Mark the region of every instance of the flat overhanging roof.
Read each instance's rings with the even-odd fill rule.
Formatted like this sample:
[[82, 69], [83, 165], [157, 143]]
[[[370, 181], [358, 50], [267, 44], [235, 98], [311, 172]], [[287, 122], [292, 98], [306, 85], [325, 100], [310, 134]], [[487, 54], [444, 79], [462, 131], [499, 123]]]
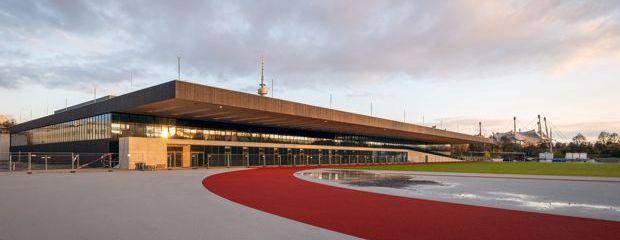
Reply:
[[465, 143], [476, 143], [491, 144], [491, 140], [486, 138], [437, 129], [401, 122], [314, 106], [278, 99], [228, 90], [181, 81], [172, 81], [155, 86], [140, 90], [82, 107], [65, 111], [18, 125], [10, 129], [15, 132], [33, 128], [111, 112], [127, 113], [235, 124], [288, 129], [328, 132], [399, 139], [422, 143], [436, 144]]

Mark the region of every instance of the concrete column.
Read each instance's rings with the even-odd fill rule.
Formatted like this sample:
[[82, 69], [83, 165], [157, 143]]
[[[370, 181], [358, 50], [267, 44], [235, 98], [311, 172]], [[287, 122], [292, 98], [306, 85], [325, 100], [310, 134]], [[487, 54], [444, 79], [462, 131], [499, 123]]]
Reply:
[[142, 162], [151, 165], [155, 165], [156, 167], [165, 168], [167, 161], [167, 146], [165, 140], [154, 138], [123, 137], [119, 139], [119, 151], [120, 169], [135, 169], [135, 163]]
[[183, 145], [182, 160], [182, 167], [190, 167], [191, 165], [191, 152], [190, 145]]

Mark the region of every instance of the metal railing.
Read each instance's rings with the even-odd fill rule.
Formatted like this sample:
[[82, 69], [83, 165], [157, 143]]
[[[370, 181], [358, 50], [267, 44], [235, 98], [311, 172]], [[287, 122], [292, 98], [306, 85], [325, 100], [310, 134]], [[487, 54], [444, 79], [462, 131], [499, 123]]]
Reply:
[[[364, 155], [326, 155], [304, 154], [212, 154], [201, 152], [191, 152], [190, 166], [180, 166], [177, 159], [173, 160], [169, 158], [167, 164], [161, 164], [169, 169], [179, 167], [203, 168], [216, 167], [258, 167], [281, 166], [306, 166], [339, 165], [399, 164], [407, 162], [407, 158], [403, 155], [378, 156]], [[53, 152], [11, 152], [9, 153], [0, 153], [0, 172], [25, 172], [29, 173], [51, 171], [66, 171], [75, 172], [90, 169], [111, 170], [119, 167], [119, 155], [115, 153], [75, 153], [69, 152], [65, 153]], [[132, 153], [130, 157], [133, 163], [150, 166], [151, 162], [140, 153]]]
[[66, 171], [75, 172], [86, 169], [108, 169], [109, 172], [118, 165], [118, 154], [114, 153], [85, 153], [63, 152], [10, 152], [6, 153], [0, 153], [0, 172], [28, 172], [26, 173], [53, 171]]
[[315, 155], [293, 154], [208, 154], [204, 154], [202, 158], [193, 158], [192, 167], [213, 167], [217, 166], [221, 167], [242, 166], [249, 167], [272, 166], [285, 166], [338, 165], [375, 164], [394, 164], [408, 162], [405, 156], [380, 156], [358, 155]]

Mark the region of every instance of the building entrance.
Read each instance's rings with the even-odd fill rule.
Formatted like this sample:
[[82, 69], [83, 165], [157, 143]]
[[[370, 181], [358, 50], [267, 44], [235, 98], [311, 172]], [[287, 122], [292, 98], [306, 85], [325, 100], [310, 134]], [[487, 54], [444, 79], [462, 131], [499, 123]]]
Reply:
[[191, 155], [191, 167], [195, 168], [202, 167], [207, 167], [208, 161], [207, 163], [206, 157], [204, 152], [192, 152]]
[[182, 162], [183, 152], [181, 151], [168, 151], [167, 158], [167, 167], [170, 168], [175, 168], [182, 167]]

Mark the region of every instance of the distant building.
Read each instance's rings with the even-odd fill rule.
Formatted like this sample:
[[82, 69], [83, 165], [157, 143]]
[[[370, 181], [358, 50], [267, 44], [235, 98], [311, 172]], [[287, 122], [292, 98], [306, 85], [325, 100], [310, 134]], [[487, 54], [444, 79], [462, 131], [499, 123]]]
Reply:
[[554, 154], [549, 152], [542, 152], [544, 153], [539, 153], [539, 160], [553, 160], [554, 156]]
[[588, 158], [588, 157], [587, 153], [569, 153], [567, 152], [565, 156], [565, 159], [570, 160], [587, 160]]
[[523, 132], [516, 132], [516, 135], [513, 131], [502, 133], [493, 133], [492, 138], [497, 142], [502, 142], [502, 138], [511, 142], [520, 144], [525, 146], [536, 145], [545, 142], [547, 138], [544, 134], [540, 134], [534, 130]]

